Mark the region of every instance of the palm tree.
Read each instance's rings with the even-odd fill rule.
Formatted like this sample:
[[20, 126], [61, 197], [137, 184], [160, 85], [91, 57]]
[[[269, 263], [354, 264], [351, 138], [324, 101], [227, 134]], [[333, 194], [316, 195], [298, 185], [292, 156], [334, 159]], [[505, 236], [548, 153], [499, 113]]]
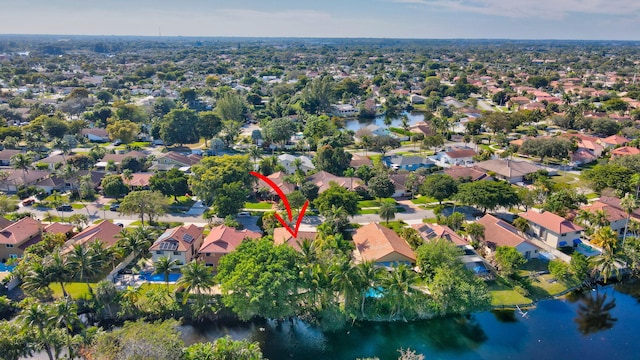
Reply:
[[482, 224], [475, 222], [466, 225], [466, 231], [467, 233], [473, 240], [478, 241], [481, 239], [484, 239], [485, 235], [485, 228]]
[[527, 220], [521, 217], [518, 217], [518, 218], [514, 220], [513, 224], [521, 233], [524, 236], [526, 232], [527, 232], [529, 228], [529, 224]]
[[33, 161], [33, 159], [29, 154], [20, 153], [13, 155], [10, 159], [10, 163], [13, 168], [22, 170], [23, 176], [23, 184], [25, 187], [27, 182], [26, 179], [26, 175]]
[[604, 210], [600, 209], [601, 210], [596, 210], [593, 214], [593, 225], [599, 229], [600, 229], [609, 225], [610, 223], [607, 216], [606, 212]]
[[357, 293], [359, 287], [357, 284], [358, 278], [356, 275], [355, 269], [349, 260], [334, 264], [329, 267], [329, 274], [334, 290], [341, 294], [344, 300], [344, 308], [348, 313], [352, 307], [352, 301]]
[[21, 312], [19, 317], [24, 326], [37, 329], [37, 333], [45, 351], [50, 360], [54, 360], [54, 355], [52, 351], [52, 345], [48, 338], [46, 332], [50, 326], [49, 315], [46, 307], [42, 304], [37, 302], [33, 302]]
[[142, 253], [148, 250], [148, 249], [151, 244], [151, 239], [153, 235], [151, 233], [147, 228], [140, 227], [133, 229], [123, 229], [119, 235], [118, 246], [124, 249], [127, 254], [131, 253], [135, 254], [134, 257], [136, 258]]
[[359, 284], [363, 285], [361, 288], [361, 303], [360, 310], [363, 318], [365, 314], [365, 304], [367, 292], [371, 289], [375, 289], [379, 278], [381, 273], [383, 269], [376, 266], [374, 261], [364, 261], [356, 265], [356, 273], [359, 280]]
[[68, 355], [70, 359], [75, 359], [72, 343], [72, 334], [75, 327], [83, 325], [78, 316], [77, 304], [70, 299], [66, 299], [55, 302], [49, 320], [51, 323], [59, 328], [64, 328], [67, 332], [67, 339]]
[[121, 300], [120, 304], [122, 309], [120, 314], [125, 314], [129, 312], [135, 313], [138, 309], [137, 304], [140, 298], [141, 294], [140, 287], [137, 287], [129, 285], [121, 294]]
[[41, 295], [43, 290], [48, 290], [48, 287], [51, 282], [51, 277], [48, 269], [42, 261], [30, 261], [28, 267], [28, 269], [22, 278], [22, 289], [29, 294], [36, 295]]
[[133, 187], [130, 182], [133, 178], [133, 172], [129, 169], [125, 169], [122, 174], [123, 178], [123, 179], [128, 186], [129, 186], [130, 190], [133, 190]]
[[103, 264], [97, 262], [98, 259], [94, 257], [93, 251], [79, 244], [75, 244], [69, 254], [69, 262], [74, 273], [77, 278], [82, 281], [85, 281], [90, 293], [94, 292], [89, 282], [93, 276], [97, 274], [102, 265]]
[[625, 224], [622, 242], [623, 244], [627, 236], [628, 227], [631, 220], [631, 215], [638, 207], [638, 202], [636, 197], [628, 193], [621, 200], [621, 206], [623, 210], [627, 213], [627, 220]]
[[204, 291], [209, 289], [215, 285], [214, 277], [210, 269], [200, 262], [193, 261], [182, 267], [181, 270], [182, 275], [177, 282], [179, 286], [184, 286], [184, 291], [183, 304], [186, 303], [191, 292], [195, 292], [197, 295], [201, 295]]
[[70, 188], [72, 192], [78, 191], [76, 185], [78, 181], [78, 169], [71, 165], [67, 164], [58, 170], [57, 175], [63, 179], [70, 184]]
[[90, 174], [88, 174], [79, 177], [79, 194], [82, 199], [86, 199], [88, 200], [93, 199], [95, 192], [94, 185]]
[[109, 315], [109, 318], [113, 318], [113, 315], [111, 307], [112, 301], [118, 296], [118, 292], [115, 286], [112, 282], [105, 280], [98, 282], [96, 287], [95, 294], [95, 298], [98, 303], [102, 308], [106, 308]]
[[397, 210], [395, 203], [396, 202], [393, 202], [385, 201], [381, 203], [378, 213], [381, 217], [381, 218], [385, 219], [387, 224], [388, 224], [390, 219], [394, 219], [396, 214]]
[[597, 256], [593, 258], [592, 263], [593, 270], [592, 271], [592, 277], [599, 273], [603, 278], [603, 282], [606, 283], [609, 278], [615, 273], [616, 278], [620, 276], [620, 270], [618, 266], [618, 262], [622, 259], [612, 251], [605, 250], [602, 254]]
[[255, 162], [256, 162], [261, 159], [263, 154], [262, 150], [259, 147], [255, 146], [251, 146], [253, 147], [249, 148], [249, 157]]
[[167, 256], [158, 258], [154, 263], [154, 274], [162, 274], [164, 277], [164, 281], [168, 289], [169, 275], [170, 273], [177, 269], [178, 261], [177, 259], [173, 259]]
[[385, 292], [384, 298], [389, 301], [391, 306], [390, 319], [391, 319], [395, 316], [402, 316], [404, 319], [404, 313], [413, 306], [412, 297], [417, 291], [412, 286], [418, 275], [410, 269], [408, 265], [404, 264], [400, 264], [391, 270], [382, 277], [380, 283]]
[[608, 225], [597, 230], [594, 234], [591, 240], [592, 243], [604, 249], [604, 252], [613, 253], [617, 245], [618, 238], [618, 234], [614, 231]]
[[65, 298], [70, 297], [65, 288], [64, 283], [69, 280], [69, 263], [67, 257], [62, 255], [59, 249], [58, 249], [44, 259], [43, 261], [48, 274], [51, 280], [56, 280], [60, 284], [63, 294]]

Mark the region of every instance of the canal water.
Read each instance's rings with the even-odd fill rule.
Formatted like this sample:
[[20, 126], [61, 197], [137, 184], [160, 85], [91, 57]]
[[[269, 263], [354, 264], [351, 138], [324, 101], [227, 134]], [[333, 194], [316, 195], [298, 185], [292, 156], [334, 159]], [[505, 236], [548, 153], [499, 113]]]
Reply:
[[[357, 131], [361, 128], [372, 124], [384, 128], [392, 127], [401, 128], [402, 122], [402, 115], [407, 115], [409, 122], [409, 126], [424, 121], [424, 113], [418, 112], [408, 113], [410, 112], [403, 112], [391, 117], [384, 115], [377, 116], [372, 119], [368, 119], [350, 118], [345, 121], [345, 129], [350, 130]], [[385, 118], [387, 118], [387, 124], [390, 120], [390, 125], [385, 124]]]
[[640, 329], [640, 284], [615, 287], [610, 286], [575, 293], [564, 299], [539, 302], [535, 309], [516, 311], [495, 311], [476, 314], [464, 317], [453, 317], [413, 322], [376, 323], [360, 322], [334, 333], [325, 333], [300, 320], [280, 322], [266, 321], [230, 324], [210, 324], [200, 327], [185, 326], [181, 328], [186, 344], [214, 340], [219, 337], [229, 335], [235, 339], [246, 339], [259, 342], [265, 356], [270, 359], [351, 359], [373, 357], [383, 359], [398, 359], [398, 349], [411, 349], [424, 355], [427, 359], [640, 359], [640, 341], [637, 336]]

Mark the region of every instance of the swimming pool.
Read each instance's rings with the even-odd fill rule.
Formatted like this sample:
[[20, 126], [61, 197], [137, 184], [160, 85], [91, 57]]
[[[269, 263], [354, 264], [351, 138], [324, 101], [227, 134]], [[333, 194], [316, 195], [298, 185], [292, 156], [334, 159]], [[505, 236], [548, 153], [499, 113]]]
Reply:
[[[165, 282], [165, 279], [164, 274], [154, 274], [150, 272], [141, 272], [140, 275], [142, 279], [147, 281], [154, 282]], [[181, 274], [177, 273], [170, 273], [168, 277], [168, 281], [171, 282], [176, 282], [181, 276]]]
[[0, 263], [0, 272], [12, 272], [13, 270], [16, 266], [14, 265], [5, 265], [4, 263]]

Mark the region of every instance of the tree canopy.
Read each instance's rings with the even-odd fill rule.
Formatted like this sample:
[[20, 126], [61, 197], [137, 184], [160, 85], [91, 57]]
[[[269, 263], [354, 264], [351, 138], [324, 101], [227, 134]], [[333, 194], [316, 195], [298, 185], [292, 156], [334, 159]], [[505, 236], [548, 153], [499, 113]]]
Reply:
[[507, 207], [518, 204], [518, 195], [511, 185], [502, 181], [478, 181], [469, 183], [459, 184], [458, 191], [454, 198], [466, 205], [478, 206], [484, 213], [488, 210], [493, 210], [501, 206]]
[[246, 188], [250, 188], [254, 180], [250, 173], [253, 168], [248, 156], [234, 155], [225, 155], [223, 156], [215, 156], [205, 157], [202, 161], [191, 168], [193, 176], [189, 178], [189, 183], [194, 194], [207, 204], [212, 204], [215, 198], [223, 189], [223, 184], [231, 184], [235, 182], [239, 182]]

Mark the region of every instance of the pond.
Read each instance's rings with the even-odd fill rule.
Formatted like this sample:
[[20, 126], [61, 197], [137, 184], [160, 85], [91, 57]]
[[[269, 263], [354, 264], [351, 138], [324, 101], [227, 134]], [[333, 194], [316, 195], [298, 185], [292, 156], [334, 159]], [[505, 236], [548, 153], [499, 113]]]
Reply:
[[409, 124], [412, 125], [424, 121], [424, 113], [418, 112], [409, 113], [407, 112], [403, 112], [395, 115], [391, 117], [387, 117], [392, 121], [390, 125], [385, 124], [385, 119], [386, 115], [377, 116], [372, 119], [368, 119], [350, 118], [345, 121], [345, 129], [349, 130], [358, 131], [359, 129], [373, 124], [379, 126], [383, 128], [394, 127], [401, 128], [402, 120], [402, 115], [407, 115], [409, 120]]
[[611, 286], [571, 294], [567, 299], [541, 301], [535, 309], [519, 311], [496, 311], [480, 313], [464, 317], [452, 317], [406, 323], [402, 322], [386, 323], [360, 322], [334, 333], [325, 333], [300, 320], [279, 322], [271, 321], [260, 321], [228, 324], [212, 323], [200, 327], [186, 326], [181, 328], [186, 343], [209, 341], [228, 334], [235, 339], [246, 339], [259, 342], [266, 357], [270, 359], [352, 359], [377, 356], [381, 359], [398, 359], [398, 349], [411, 348], [431, 359], [534, 359], [583, 358], [587, 359], [602, 358], [623, 359], [636, 358], [640, 348], [640, 342], [636, 339], [640, 324], [640, 285], [634, 284], [615, 288]]

